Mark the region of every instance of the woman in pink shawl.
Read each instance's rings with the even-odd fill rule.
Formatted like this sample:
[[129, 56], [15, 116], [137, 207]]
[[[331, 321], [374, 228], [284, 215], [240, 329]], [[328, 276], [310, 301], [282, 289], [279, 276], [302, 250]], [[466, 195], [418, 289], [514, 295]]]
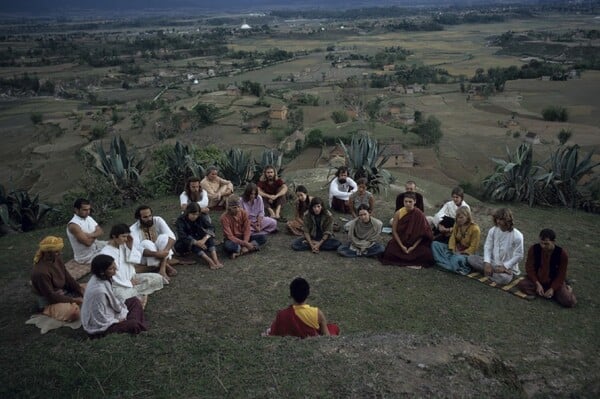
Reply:
[[409, 266], [416, 268], [433, 266], [434, 261], [430, 246], [433, 238], [432, 232], [428, 222], [422, 211], [415, 207], [416, 199], [414, 193], [405, 193], [404, 200], [404, 207], [398, 210], [395, 214], [393, 219], [392, 228], [393, 238], [389, 241], [383, 254], [380, 258], [381, 263], [388, 265]]

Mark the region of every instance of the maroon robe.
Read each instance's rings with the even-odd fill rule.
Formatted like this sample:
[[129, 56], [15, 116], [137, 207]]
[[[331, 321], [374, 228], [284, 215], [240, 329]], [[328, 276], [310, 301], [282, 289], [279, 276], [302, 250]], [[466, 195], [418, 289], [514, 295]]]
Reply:
[[[320, 335], [319, 330], [305, 324], [296, 314], [292, 305], [287, 308], [278, 311], [276, 318], [272, 324], [269, 331], [269, 336], [293, 336], [303, 338]], [[331, 335], [339, 335], [340, 329], [336, 324], [328, 324], [327, 327]]]
[[397, 224], [397, 233], [406, 249], [410, 247], [420, 238], [422, 238], [420, 244], [409, 254], [404, 253], [394, 238], [389, 241], [384, 252], [380, 258], [381, 263], [388, 265], [409, 266], [417, 266], [428, 267], [433, 265], [434, 261], [431, 249], [431, 242], [433, 238], [432, 232], [428, 222], [423, 212], [416, 207], [399, 220]]

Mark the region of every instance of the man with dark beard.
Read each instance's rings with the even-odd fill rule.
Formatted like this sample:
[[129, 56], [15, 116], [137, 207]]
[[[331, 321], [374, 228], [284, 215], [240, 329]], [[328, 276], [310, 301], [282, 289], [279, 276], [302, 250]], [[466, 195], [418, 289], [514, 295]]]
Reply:
[[280, 214], [282, 206], [285, 204], [288, 187], [282, 179], [278, 177], [277, 172], [274, 166], [269, 165], [265, 167], [257, 185], [259, 195], [263, 198], [265, 207], [265, 212], [269, 212], [269, 216], [277, 220], [286, 221], [282, 219]]
[[334, 210], [344, 213], [351, 213], [351, 209], [349, 199], [351, 194], [357, 191], [358, 187], [355, 181], [348, 176], [348, 168], [342, 165], [337, 171], [335, 175], [336, 177], [331, 181], [329, 189], [329, 206]]
[[209, 202], [208, 193], [201, 186], [199, 177], [190, 177], [186, 183], [184, 191], [180, 195], [180, 207], [183, 213], [186, 209], [188, 204], [195, 202], [200, 206], [200, 220], [203, 228], [212, 232], [214, 237], [214, 226], [212, 225], [212, 221], [209, 214], [210, 209], [208, 208]]
[[175, 243], [176, 239], [175, 235], [163, 218], [157, 216], [153, 216], [151, 208], [147, 205], [141, 205], [136, 209], [135, 214], [137, 222], [130, 226], [131, 235], [134, 240], [134, 244], [143, 255], [140, 264], [159, 268], [159, 273], [163, 276], [165, 284], [169, 282], [169, 277], [175, 276], [178, 272], [170, 265], [178, 263], [176, 259], [172, 258], [173, 253], [172, 249]]

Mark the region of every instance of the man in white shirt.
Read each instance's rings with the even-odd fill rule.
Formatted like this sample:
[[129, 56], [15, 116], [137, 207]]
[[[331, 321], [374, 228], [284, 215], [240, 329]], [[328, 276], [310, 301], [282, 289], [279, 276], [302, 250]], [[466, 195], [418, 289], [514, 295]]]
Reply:
[[467, 207], [470, 211], [470, 207], [464, 200], [464, 191], [459, 185], [452, 190], [451, 194], [452, 200], [446, 202], [438, 212], [432, 217], [427, 217], [435, 236], [438, 233], [447, 239], [451, 234], [454, 225], [456, 214], [456, 210], [461, 207]]
[[345, 213], [351, 213], [351, 206], [349, 200], [351, 194], [357, 191], [358, 187], [355, 181], [348, 176], [348, 167], [342, 166], [336, 171], [335, 178], [331, 181], [329, 189], [329, 205], [331, 209]]
[[72, 218], [68, 223], [66, 231], [69, 241], [73, 250], [74, 258], [75, 262], [82, 265], [91, 265], [92, 260], [106, 244], [106, 242], [96, 239], [103, 234], [103, 230], [94, 219], [90, 216], [91, 208], [91, 204], [87, 199], [79, 198], [74, 203], [74, 214]]
[[130, 234], [130, 228], [125, 224], [117, 224], [111, 228], [110, 235], [110, 239], [107, 245], [99, 253], [111, 256], [117, 266], [116, 272], [112, 279], [112, 283], [113, 291], [116, 296], [124, 301], [132, 297], [138, 297], [144, 305], [148, 295], [163, 288], [163, 277], [156, 273], [136, 273], [135, 266], [141, 262], [142, 254], [133, 244], [134, 241]]
[[484, 257], [476, 255], [472, 255], [467, 258], [467, 263], [474, 269], [482, 273], [498, 284], [504, 285], [509, 283], [516, 276], [520, 275], [519, 262], [524, 258], [524, 242], [522, 233], [513, 227], [513, 219], [512, 212], [506, 208], [502, 208], [496, 210], [493, 214], [494, 226], [489, 230], [484, 247]]
[[210, 211], [209, 206], [209, 199], [207, 191], [201, 187], [201, 180], [197, 177], [192, 177], [187, 180], [184, 191], [180, 195], [180, 207], [183, 213], [189, 203], [196, 202], [200, 207], [201, 215], [200, 213], [200, 218], [203, 228], [214, 233], [215, 229], [209, 214]]
[[[147, 205], [141, 205], [136, 209], [135, 214], [137, 222], [130, 226], [131, 234], [134, 240], [134, 244], [143, 255], [139, 264], [155, 267], [159, 267], [159, 272], [164, 278], [166, 282], [170, 282], [169, 277], [175, 276], [178, 272], [168, 263], [172, 258], [173, 253], [172, 249], [176, 240], [175, 235], [163, 218], [157, 216], [153, 216], [151, 208]], [[172, 263], [176, 265], [177, 261], [173, 259]]]

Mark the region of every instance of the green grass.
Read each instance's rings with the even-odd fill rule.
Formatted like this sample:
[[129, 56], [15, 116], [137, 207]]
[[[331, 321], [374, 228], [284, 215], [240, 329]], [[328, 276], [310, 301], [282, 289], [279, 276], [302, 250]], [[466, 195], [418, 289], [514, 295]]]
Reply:
[[[580, 304], [569, 311], [547, 300], [526, 301], [471, 280], [435, 269], [417, 271], [380, 265], [377, 261], [343, 259], [334, 254], [294, 253], [289, 247], [292, 238], [282, 233], [274, 236], [260, 253], [232, 261], [225, 258], [225, 269], [210, 272], [204, 265], [181, 266], [171, 285], [151, 296], [146, 312], [151, 330], [139, 336], [116, 335], [91, 341], [81, 332], [64, 328], [41, 335], [36, 328], [23, 324], [32, 310], [33, 299], [26, 284], [37, 242], [47, 234], [65, 235], [63, 226], [0, 238], [0, 252], [2, 300], [1, 361], [0, 397], [347, 397], [426, 396], [481, 396], [514, 397], [529, 391], [541, 396], [561, 396], [592, 397], [599, 392], [597, 373], [600, 323], [596, 314], [600, 302], [595, 285], [598, 280], [598, 216], [564, 210], [548, 210], [514, 206], [517, 227], [525, 234], [527, 247], [533, 243], [540, 227], [551, 225], [557, 231], [559, 243], [569, 250], [570, 258], [569, 277], [576, 280], [575, 290]], [[288, 305], [288, 283], [298, 275], [306, 277], [313, 287], [309, 302], [322, 308], [329, 320], [342, 326], [342, 336], [336, 339], [272, 339], [259, 337], [279, 309]], [[174, 197], [150, 202], [156, 213], [172, 222], [177, 214]], [[474, 347], [495, 359], [484, 368], [476, 367], [467, 353]], [[424, 182], [431, 204], [441, 202], [447, 192]], [[497, 381], [489, 386], [456, 384], [457, 378], [469, 379], [482, 377]], [[115, 211], [112, 222], [131, 221], [133, 209]], [[393, 197], [377, 210], [383, 220], [390, 216]], [[446, 350], [444, 363], [432, 358], [432, 352]], [[531, 379], [540, 379], [540, 386], [530, 391]], [[410, 359], [428, 366], [416, 370]], [[429, 391], [420, 388], [419, 378], [429, 387]], [[481, 215], [481, 226], [490, 226]], [[65, 259], [71, 255], [67, 245]]]

